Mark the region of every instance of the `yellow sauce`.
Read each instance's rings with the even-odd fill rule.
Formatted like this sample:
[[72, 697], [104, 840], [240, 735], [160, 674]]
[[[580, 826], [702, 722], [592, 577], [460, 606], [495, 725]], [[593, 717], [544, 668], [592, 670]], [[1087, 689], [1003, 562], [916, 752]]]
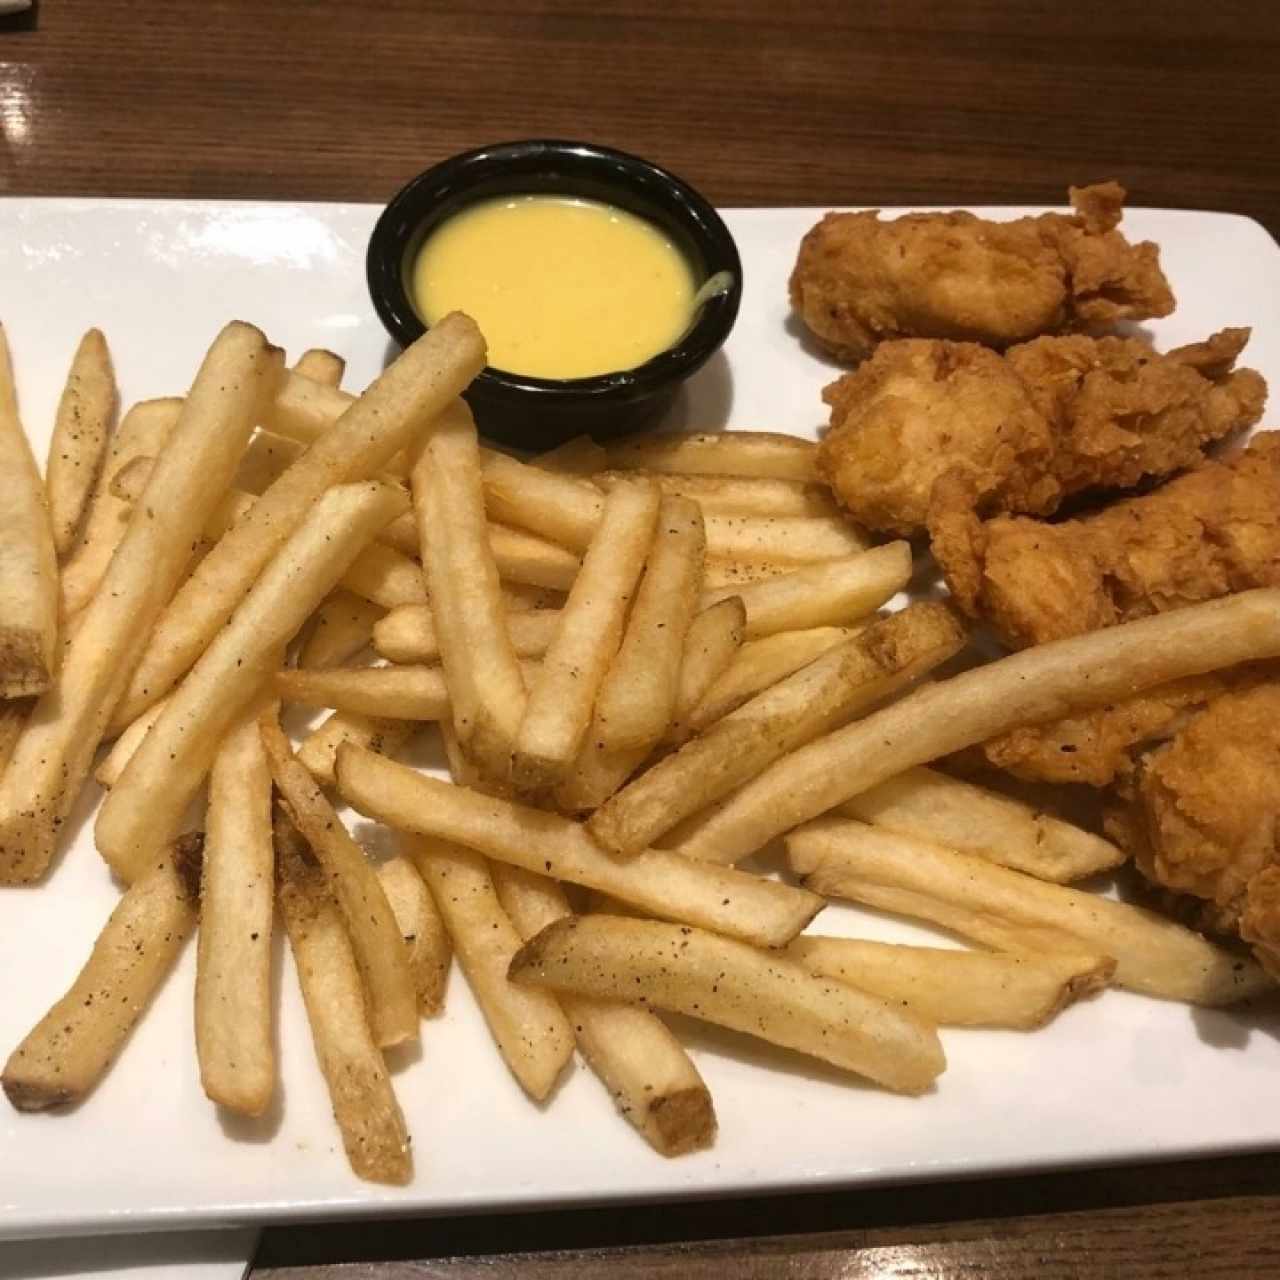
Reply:
[[675, 343], [691, 322], [697, 285], [688, 262], [654, 225], [628, 212], [602, 203], [566, 197], [532, 195], [482, 201], [447, 220], [426, 239], [412, 266], [411, 291], [418, 310], [429, 325], [455, 309], [471, 315], [487, 340], [490, 365], [510, 372], [552, 379], [586, 377], [635, 367]]

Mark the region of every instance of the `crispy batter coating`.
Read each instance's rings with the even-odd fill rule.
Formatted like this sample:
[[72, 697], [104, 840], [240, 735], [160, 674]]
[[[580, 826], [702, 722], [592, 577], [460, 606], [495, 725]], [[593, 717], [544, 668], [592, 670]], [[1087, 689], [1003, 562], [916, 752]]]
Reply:
[[881, 341], [910, 337], [969, 340], [1001, 348], [1044, 334], [1169, 315], [1175, 305], [1154, 243], [1131, 244], [1118, 230], [1125, 192], [1116, 182], [1069, 189], [1074, 215], [1049, 214], [997, 223], [962, 212], [912, 214], [882, 222], [878, 211], [827, 214], [803, 239], [789, 286], [791, 302], [818, 343], [838, 359], [854, 363], [870, 354]]
[[819, 447], [818, 468], [852, 515], [865, 525], [889, 533], [910, 535], [926, 527], [960, 575], [979, 515], [1001, 513], [1051, 515], [1069, 495], [1089, 490], [1121, 490], [1199, 463], [1205, 446], [1259, 420], [1267, 385], [1256, 371], [1232, 368], [1249, 335], [1249, 329], [1227, 329], [1202, 342], [1161, 355], [1139, 339], [1073, 336], [1036, 339], [1001, 356], [974, 344], [911, 339], [884, 345], [859, 369], [826, 388], [823, 396], [832, 407], [831, 428]]

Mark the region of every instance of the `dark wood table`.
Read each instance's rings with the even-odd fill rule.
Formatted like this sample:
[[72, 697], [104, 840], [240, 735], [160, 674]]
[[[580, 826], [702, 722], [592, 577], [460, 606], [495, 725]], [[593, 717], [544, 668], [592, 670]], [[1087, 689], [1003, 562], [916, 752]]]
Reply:
[[[43, 0], [35, 14], [0, 19], [0, 194], [74, 194], [382, 200], [426, 164], [481, 142], [524, 136], [579, 136], [641, 152], [678, 171], [721, 204], [1060, 202], [1068, 182], [1118, 177], [1135, 203], [1241, 211], [1280, 234], [1280, 9], [1272, 0], [898, 0], [891, 4], [754, 0], [476, 0], [471, 3], [337, 0]], [[843, 1276], [1234, 1277], [1280, 1275], [1280, 1156], [1257, 1157], [755, 1201], [267, 1231], [253, 1273], [282, 1280], [427, 1276], [573, 1280], [589, 1276]]]

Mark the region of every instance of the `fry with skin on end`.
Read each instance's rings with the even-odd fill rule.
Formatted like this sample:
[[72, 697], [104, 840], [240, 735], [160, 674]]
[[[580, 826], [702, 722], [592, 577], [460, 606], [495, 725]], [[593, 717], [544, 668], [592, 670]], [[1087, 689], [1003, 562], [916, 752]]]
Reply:
[[47, 457], [45, 484], [55, 549], [62, 558], [73, 546], [106, 454], [118, 398], [111, 358], [103, 334], [96, 328], [88, 331], [79, 344], [59, 403]]
[[419, 836], [403, 838], [402, 847], [426, 882], [452, 940], [454, 951], [504, 1060], [523, 1089], [537, 1101], [545, 1100], [573, 1056], [573, 1033], [563, 1010], [552, 995], [510, 983], [507, 969], [522, 940], [499, 902], [485, 859], [474, 852], [445, 842]]
[[764, 951], [702, 930], [624, 916], [587, 915], [554, 922], [522, 947], [510, 965], [511, 980], [597, 998], [622, 999], [699, 1018], [800, 1052], [868, 1078], [894, 1091], [911, 1094], [924, 1093], [946, 1066], [942, 1048], [932, 1027], [882, 1000], [843, 983], [818, 976], [777, 952]]
[[347, 743], [337, 753], [338, 792], [354, 809], [400, 831], [437, 837], [482, 853], [491, 858], [603, 892], [640, 909], [743, 938], [764, 946], [781, 946], [803, 930], [822, 904], [815, 895], [733, 869], [695, 862], [675, 854], [652, 849], [624, 862], [602, 851], [580, 825], [566, 818], [431, 778]]
[[997, 953], [910, 946], [857, 939], [806, 935], [790, 943], [783, 954], [810, 970], [881, 996], [932, 1025], [979, 1026], [1031, 1029], [1044, 1025], [1065, 1007], [1106, 987], [1115, 969], [1114, 959], [1085, 953]]
[[617, 488], [607, 499], [599, 529], [584, 558], [583, 567], [562, 610], [557, 631], [545, 655], [539, 675], [533, 679], [515, 743], [510, 776], [519, 790], [536, 791], [554, 787], [568, 772], [585, 736], [599, 689], [618, 650], [628, 606], [640, 576], [657, 521], [660, 498], [655, 486], [641, 484]]
[[281, 813], [275, 819], [276, 858], [279, 869], [279, 901], [309, 1021], [316, 1056], [327, 1085], [334, 1114], [352, 1170], [360, 1177], [375, 1182], [405, 1184], [412, 1178], [410, 1138], [381, 1053], [370, 1031], [361, 976], [340, 912], [330, 892], [323, 870], [312, 859], [304, 841]]
[[0, 450], [6, 463], [0, 471], [0, 698], [13, 698], [43, 693], [53, 682], [59, 656], [59, 599], [57, 558], [45, 487], [18, 416], [18, 406], [12, 366], [4, 329], [0, 326]]
[[587, 822], [587, 831], [607, 849], [627, 856], [651, 845], [675, 825], [731, 793], [784, 754], [842, 724], [953, 656], [965, 644], [966, 632], [954, 614], [943, 604], [924, 601], [880, 620], [732, 713], [661, 761], [621, 791], [608, 799]]
[[906, 769], [948, 755], [1019, 725], [1057, 719], [1074, 710], [1101, 705], [1167, 681], [1245, 662], [1280, 656], [1280, 588], [1246, 592], [1023, 651], [915, 691], [899, 701], [783, 757], [734, 795], [700, 832], [697, 847], [686, 852], [730, 862], [739, 860], [788, 830], [835, 807]]
[[90, 957], [70, 987], [11, 1054], [0, 1075], [0, 1084], [13, 1107], [21, 1111], [35, 1111], [72, 1103], [86, 1096], [105, 1074], [158, 989], [197, 921], [202, 835], [193, 833], [179, 838], [122, 897], [95, 942]]
[[448, 931], [426, 884], [410, 859], [402, 855], [385, 861], [378, 869], [378, 875], [404, 941], [417, 994], [419, 1012], [424, 1016], [432, 1016], [443, 1008], [453, 951]]
[[124, 730], [116, 739], [108, 753], [101, 761], [94, 772], [94, 780], [106, 790], [111, 789], [117, 782], [148, 732], [163, 712], [167, 700], [163, 700], [150, 708]]
[[745, 431], [723, 431], [705, 434], [643, 434], [611, 442], [606, 449], [611, 467], [618, 469], [646, 469], [671, 473], [766, 477], [812, 484], [821, 482], [816, 465], [817, 445], [810, 441], [780, 433]]
[[663, 741], [678, 743], [688, 737], [690, 717], [708, 691], [730, 665], [743, 644], [746, 620], [745, 607], [739, 597], [732, 596], [696, 614], [687, 634], [681, 664], [679, 685], [672, 723]]
[[301, 376], [330, 387], [339, 387], [346, 370], [346, 360], [333, 352], [322, 348], [311, 348], [304, 351], [295, 364], [294, 371]]
[[[171, 437], [100, 583], [63, 653], [55, 684], [37, 702], [0, 784], [0, 883], [26, 882], [42, 876], [53, 853], [57, 831], [77, 799], [111, 715], [158, 614], [186, 568], [209, 513], [229, 481], [265, 398], [271, 394], [280, 372], [281, 356], [254, 327], [233, 321], [218, 335], [201, 365]], [[176, 832], [176, 825], [155, 843], [155, 849]]]
[[419, 727], [415, 722], [407, 720], [393, 720], [338, 711], [334, 713], [304, 738], [297, 751], [297, 758], [318, 781], [325, 785], [334, 786], [336, 753], [343, 742], [351, 742], [380, 754], [392, 755], [404, 745]]
[[263, 749], [255, 709], [235, 726], [219, 748], [210, 775], [200, 902], [195, 989], [195, 1032], [202, 1087], [211, 1100], [241, 1114], [261, 1115], [270, 1103], [277, 1073], [272, 1039], [271, 944], [275, 887], [275, 860], [272, 830], [272, 780]]
[[341, 667], [371, 644], [374, 626], [385, 616], [385, 609], [341, 588], [323, 602], [315, 612], [297, 656], [297, 664], [300, 669], [321, 670]]
[[287, 815], [323, 869], [346, 924], [367, 992], [369, 1025], [376, 1043], [383, 1048], [418, 1038], [418, 1022], [415, 985], [400, 931], [378, 876], [308, 771], [298, 762], [274, 715], [260, 719], [258, 729], [267, 764]]
[[407, 501], [402, 491], [374, 482], [330, 488], [269, 564], [238, 608], [167, 701], [166, 707], [98, 811], [95, 827], [96, 847], [126, 881], [149, 859], [150, 851], [174, 833], [185, 809], [206, 776], [220, 740], [278, 667], [285, 647], [378, 527]]
[[[374, 625], [372, 640], [375, 648], [382, 657], [399, 664], [428, 664], [440, 661], [439, 631], [431, 607], [410, 605], [391, 610]], [[517, 658], [537, 658], [543, 656], [558, 626], [560, 610], [556, 609], [532, 609], [506, 613], [506, 628]]]
[[977, 857], [847, 820], [827, 818], [808, 824], [786, 837], [790, 866], [814, 890], [908, 917], [926, 920], [993, 949], [1017, 952], [1078, 953], [1083, 950], [1115, 959], [1115, 985], [1144, 994], [1205, 1005], [1229, 1004], [1268, 990], [1273, 984], [1259, 966], [1150, 911], [1064, 886], [1047, 883]]
[[362, 668], [341, 668], [325, 671], [279, 670], [274, 677], [274, 687], [283, 701], [379, 718], [438, 722], [451, 714], [451, 701], [445, 675], [439, 666], [383, 666]]

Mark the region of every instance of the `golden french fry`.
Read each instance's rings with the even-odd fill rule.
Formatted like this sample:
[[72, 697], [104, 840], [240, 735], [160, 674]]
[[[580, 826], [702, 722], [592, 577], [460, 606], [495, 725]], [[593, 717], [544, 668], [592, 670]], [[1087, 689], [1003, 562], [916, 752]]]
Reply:
[[163, 605], [186, 568], [208, 514], [229, 481], [264, 398], [270, 394], [280, 371], [280, 356], [254, 327], [235, 322], [223, 329], [202, 364], [173, 433], [100, 583], [63, 653], [56, 681], [36, 705], [0, 785], [0, 882], [30, 881], [42, 875], [53, 852], [56, 833], [78, 796], [115, 705]]
[[624, 916], [590, 915], [555, 921], [519, 950], [510, 965], [511, 980], [598, 998], [626, 1000], [699, 1018], [800, 1052], [859, 1074], [900, 1093], [924, 1093], [945, 1067], [943, 1052], [934, 1029], [883, 1000], [846, 984], [820, 977], [776, 952], [768, 952], [698, 929]]
[[316, 1053], [350, 1165], [358, 1176], [372, 1181], [399, 1184], [408, 1182], [413, 1172], [409, 1136], [380, 1051], [370, 1030], [361, 975], [342, 918], [320, 867], [311, 860], [304, 841], [281, 814], [275, 822], [276, 857], [280, 872], [279, 901], [303, 995]]
[[106, 454], [118, 398], [110, 354], [103, 334], [96, 328], [88, 331], [79, 344], [59, 403], [48, 452], [45, 481], [55, 549], [61, 558], [73, 547]]
[[607, 464], [606, 450], [589, 436], [581, 435], [572, 438], [558, 446], [531, 459], [534, 466], [559, 473], [588, 476], [603, 469]]
[[146, 864], [152, 850], [172, 836], [188, 803], [202, 784], [221, 739], [278, 666], [285, 647], [369, 539], [406, 501], [403, 491], [375, 482], [332, 487], [315, 505], [264, 570], [225, 627], [221, 629], [176, 690], [98, 812], [95, 828], [96, 845], [108, 862], [126, 881]]
[[385, 719], [338, 711], [331, 715], [301, 742], [296, 757], [319, 782], [330, 786], [335, 784], [335, 761], [338, 748], [344, 742], [352, 742], [380, 754], [393, 754], [408, 741], [418, 727], [414, 721]]
[[57, 558], [45, 487], [20, 422], [12, 366], [4, 329], [0, 326], [0, 450], [6, 463], [0, 470], [0, 698], [13, 698], [42, 693], [51, 686], [58, 661], [59, 596]]
[[581, 568], [581, 558], [574, 552], [523, 530], [490, 523], [488, 527], [488, 545], [499, 575], [504, 581], [566, 592], [570, 590]]
[[1022, 952], [1091, 952], [1115, 959], [1116, 985], [1150, 995], [1208, 1005], [1227, 1004], [1263, 992], [1273, 985], [1260, 967], [1164, 917], [1130, 905], [1038, 879], [967, 854], [849, 820], [823, 818], [789, 834], [786, 843], [792, 867], [811, 887], [829, 896], [847, 898], [883, 910], [931, 922], [996, 950]]
[[5, 770], [36, 701], [34, 697], [18, 699], [9, 699], [0, 701], [0, 775]]
[[1023, 803], [928, 768], [917, 767], [885, 781], [846, 802], [840, 809], [841, 814], [901, 834], [930, 840], [1050, 881], [1064, 883], [1085, 878], [1123, 863], [1125, 854], [1109, 841]]
[[20, 1111], [36, 1111], [75, 1102], [89, 1093], [109, 1069], [196, 924], [202, 836], [196, 832], [182, 837], [123, 895], [94, 944], [91, 955], [66, 994], [57, 1001], [11, 1055], [0, 1074], [0, 1083], [11, 1104]]
[[402, 831], [439, 837], [483, 853], [491, 858], [604, 892], [629, 904], [661, 916], [698, 925], [769, 946], [781, 946], [808, 925], [821, 903], [815, 896], [771, 880], [658, 850], [650, 850], [624, 862], [602, 851], [580, 825], [566, 818], [434, 779], [346, 743], [339, 749], [336, 768], [340, 795], [358, 811]]
[[408, 857], [397, 856], [383, 863], [378, 869], [378, 875], [404, 941], [416, 989], [419, 1012], [425, 1016], [435, 1015], [443, 1008], [453, 951], [448, 931], [425, 882]]
[[707, 514], [706, 531], [708, 544], [720, 559], [756, 560], [794, 565], [843, 558], [866, 550], [870, 543], [865, 533], [841, 516], [762, 516], [719, 514]]
[[746, 619], [745, 607], [739, 597], [732, 596], [696, 614], [687, 634], [681, 665], [679, 688], [671, 727], [666, 740], [678, 742], [688, 736], [687, 726], [695, 708], [729, 665], [743, 644]]
[[324, 870], [332, 893], [343, 915], [367, 992], [369, 1024], [376, 1043], [382, 1048], [418, 1038], [418, 1021], [415, 985], [400, 931], [378, 876], [325, 797], [317, 782], [296, 758], [274, 715], [262, 718], [258, 726], [267, 764], [288, 817]]
[[343, 666], [371, 644], [374, 625], [386, 615], [384, 609], [342, 588], [335, 592], [316, 609], [297, 657], [298, 668], [313, 670], [324, 670]]
[[910, 946], [856, 939], [805, 935], [790, 943], [783, 954], [810, 970], [882, 997], [934, 1025], [985, 1026], [1030, 1029], [1044, 1025], [1066, 1006], [1107, 986], [1116, 966], [1112, 958], [1086, 953], [997, 953]]
[[[383, 657], [395, 663], [414, 664], [439, 662], [441, 653], [438, 627], [430, 607], [423, 605], [408, 605], [392, 610], [376, 622], [373, 629], [373, 646]], [[559, 609], [533, 609], [506, 613], [506, 628], [516, 655], [520, 658], [543, 657], [558, 625]]]
[[[622, 855], [645, 849], [682, 820], [723, 798], [778, 758], [852, 718], [954, 655], [967, 637], [955, 614], [941, 603], [923, 602], [880, 620], [719, 721], [606, 801], [588, 821], [587, 829], [604, 847]], [[679, 851], [719, 862], [716, 849], [693, 839], [682, 842]]]
[[677, 474], [657, 472], [610, 471], [589, 476], [593, 482], [606, 491], [623, 479], [640, 474], [653, 477], [665, 495], [691, 498], [699, 503], [705, 515], [727, 515], [769, 517], [841, 517], [841, 511], [826, 485], [808, 484], [800, 481], [756, 476], [748, 477], [708, 474]]
[[241, 1114], [260, 1115], [268, 1106], [275, 1086], [276, 1066], [272, 1037], [271, 946], [275, 885], [272, 825], [272, 781], [254, 713], [236, 724], [219, 749], [211, 770], [201, 886], [195, 990], [195, 1031], [202, 1087], [211, 1100]]
[[140, 499], [155, 466], [156, 458], [147, 456], [136, 456], [120, 466], [111, 476], [108, 483], [108, 491], [113, 498], [132, 505]]
[[791, 562], [758, 560], [748, 561], [709, 557], [706, 563], [704, 577], [704, 601], [720, 598], [725, 591], [735, 591], [745, 586], [756, 584], [793, 573], [803, 566]]
[[819, 481], [816, 465], [817, 446], [810, 441], [779, 433], [748, 431], [723, 431], [703, 434], [643, 434], [610, 443], [606, 448], [610, 466], [616, 469], [641, 469], [684, 474], [708, 474], [783, 479], [813, 484]]
[[294, 371], [288, 371], [282, 379], [275, 395], [264, 410], [261, 425], [264, 430], [308, 446], [312, 444], [337, 423], [356, 401], [358, 397]]
[[[373, 476], [394, 453], [421, 435], [425, 427], [460, 392], [484, 364], [484, 343], [474, 323], [458, 312], [435, 325], [388, 367], [333, 428], [315, 442], [226, 533], [170, 603], [136, 669], [117, 713], [126, 723], [175, 686], [244, 599], [267, 564], [314, 509], [328, 488]], [[382, 523], [387, 525], [397, 512], [392, 512]]]
[[330, 350], [319, 348], [312, 348], [303, 352], [294, 366], [294, 371], [300, 376], [308, 378], [330, 387], [339, 387], [345, 372], [346, 361]]
[[115, 785], [146, 735], [161, 715], [168, 699], [152, 706], [132, 723], [117, 737], [110, 750], [94, 771], [94, 779], [107, 791]]
[[483, 453], [482, 470], [486, 510], [492, 520], [536, 534], [572, 551], [586, 552], [604, 511], [604, 497], [589, 482], [576, 476], [557, 474], [492, 451]]
[[537, 1101], [545, 1100], [573, 1055], [573, 1033], [562, 1009], [551, 995], [512, 984], [506, 976], [509, 964], [522, 941], [500, 905], [484, 857], [443, 841], [416, 836], [404, 838], [402, 846], [426, 882], [448, 930], [456, 956], [503, 1057], [522, 1088]]
[[567, 775], [556, 788], [552, 796], [555, 808], [567, 814], [585, 814], [597, 808], [618, 791], [649, 756], [651, 750], [648, 746], [610, 750], [596, 734], [598, 722], [594, 720]]
[[737, 793], [699, 834], [703, 846], [730, 862], [746, 856], [776, 836], [847, 801], [889, 778], [1020, 725], [1055, 719], [1077, 709], [1102, 705], [1156, 684], [1206, 671], [1280, 655], [1280, 589], [1263, 589], [1232, 596], [1029, 649], [918, 690], [898, 702], [785, 756]]
[[245, 450], [235, 477], [234, 486], [238, 491], [260, 497], [305, 451], [305, 446], [295, 441], [268, 432], [258, 431]]
[[450, 698], [444, 673], [439, 667], [417, 666], [387, 666], [363, 668], [341, 668], [323, 671], [282, 669], [274, 675], [274, 686], [282, 701], [385, 719], [416, 720], [440, 720], [450, 715]]

